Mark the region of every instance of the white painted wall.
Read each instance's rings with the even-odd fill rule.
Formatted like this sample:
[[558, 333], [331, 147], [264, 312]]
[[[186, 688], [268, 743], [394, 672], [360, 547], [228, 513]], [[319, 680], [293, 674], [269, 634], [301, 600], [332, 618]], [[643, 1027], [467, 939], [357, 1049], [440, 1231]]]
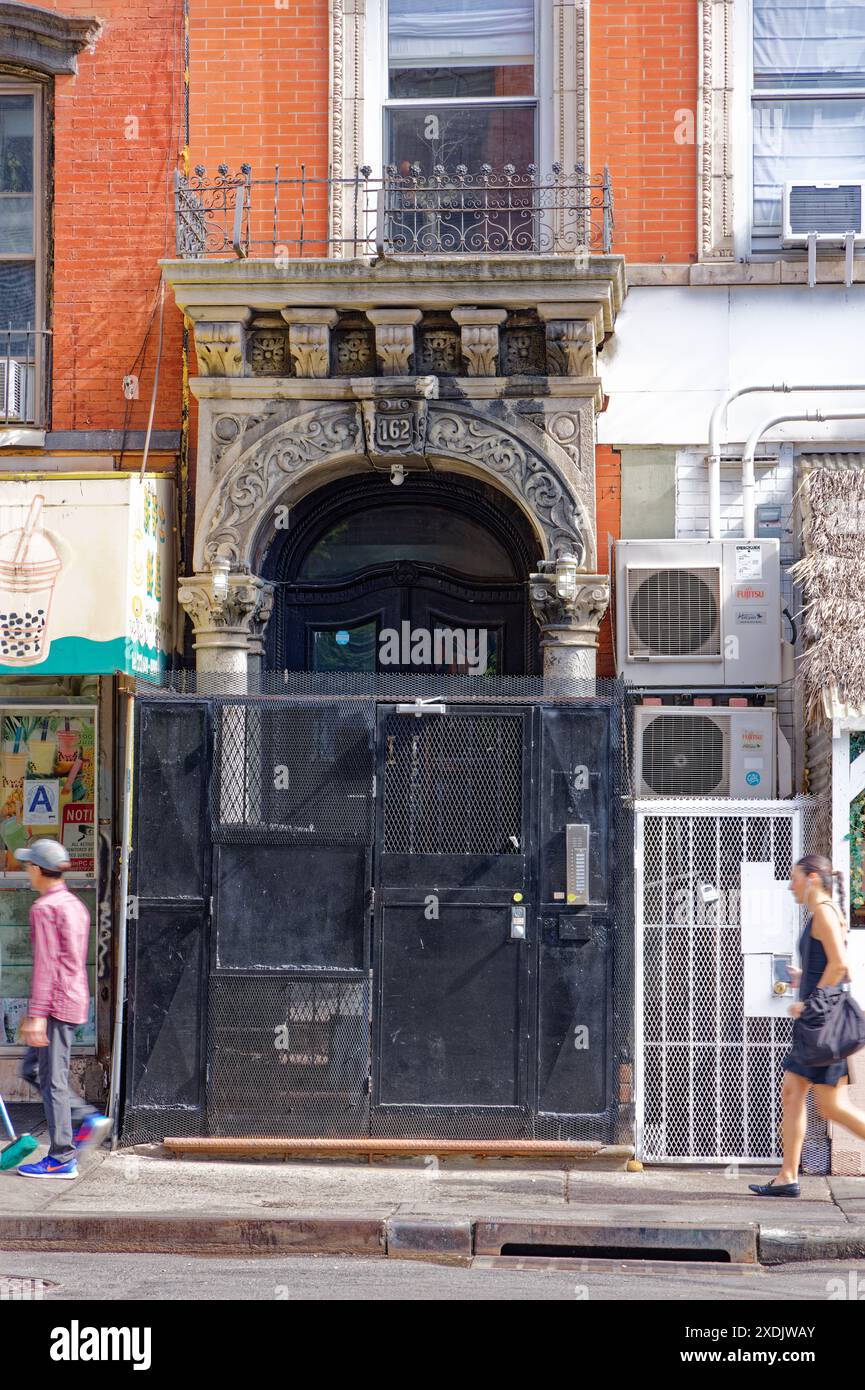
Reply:
[[[609, 445], [702, 445], [707, 441], [710, 412], [728, 388], [756, 383], [831, 381], [865, 381], [865, 284], [848, 288], [834, 286], [660, 287], [631, 288], [620, 311], [615, 331], [599, 356], [599, 368], [610, 403], [598, 420], [598, 441]], [[753, 427], [767, 416], [798, 407], [845, 410], [865, 405], [865, 389], [860, 393], [745, 397], [730, 408], [728, 442], [742, 445]], [[769, 438], [821, 443], [865, 440], [864, 422], [780, 426]]]

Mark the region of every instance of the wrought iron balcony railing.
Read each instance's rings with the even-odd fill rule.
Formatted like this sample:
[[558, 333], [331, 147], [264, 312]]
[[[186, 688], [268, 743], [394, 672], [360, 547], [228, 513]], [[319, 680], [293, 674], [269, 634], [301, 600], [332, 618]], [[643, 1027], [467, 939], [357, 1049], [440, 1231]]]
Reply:
[[313, 178], [302, 168], [300, 178], [283, 178], [278, 168], [272, 179], [254, 179], [249, 165], [232, 174], [224, 164], [211, 179], [200, 165], [191, 177], [175, 174], [176, 249], [178, 257], [194, 259], [230, 256], [276, 259], [455, 254], [541, 254], [575, 256], [612, 250], [613, 204], [609, 169], [593, 180], [579, 165], [570, 173], [554, 164], [547, 176], [531, 165], [521, 172], [509, 164], [499, 172], [484, 164], [475, 175], [459, 165], [452, 174], [439, 167], [427, 176], [415, 165], [407, 173], [388, 167], [380, 179], [367, 167], [360, 168], [353, 179]]
[[0, 426], [20, 426], [41, 427], [48, 422], [48, 386], [50, 371], [51, 331], [11, 325], [0, 331]]

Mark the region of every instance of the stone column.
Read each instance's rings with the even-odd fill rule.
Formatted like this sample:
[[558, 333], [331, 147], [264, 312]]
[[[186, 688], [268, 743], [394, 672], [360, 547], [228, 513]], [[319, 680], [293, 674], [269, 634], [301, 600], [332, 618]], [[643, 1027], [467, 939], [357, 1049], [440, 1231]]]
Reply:
[[241, 572], [229, 572], [226, 567], [215, 563], [212, 571], [181, 579], [178, 594], [179, 602], [193, 621], [197, 672], [223, 676], [225, 691], [244, 693], [247, 689], [250, 659], [260, 655], [263, 630], [273, 606], [273, 587], [252, 574]]
[[414, 330], [423, 315], [418, 308], [368, 309], [366, 316], [375, 328], [376, 352], [383, 376], [406, 376], [411, 374], [412, 366], [411, 360], [415, 352]]
[[505, 309], [488, 309], [460, 306], [451, 310], [452, 317], [460, 327], [462, 355], [465, 360], [468, 376], [494, 376], [498, 374], [499, 347], [499, 327], [508, 315]]
[[552, 566], [550, 571], [531, 574], [530, 579], [530, 601], [534, 615], [541, 629], [541, 646], [543, 654], [543, 673], [545, 678], [590, 681], [595, 679], [600, 626], [610, 602], [610, 581], [608, 575], [577, 572], [574, 591], [562, 597], [557, 590], [557, 576]]

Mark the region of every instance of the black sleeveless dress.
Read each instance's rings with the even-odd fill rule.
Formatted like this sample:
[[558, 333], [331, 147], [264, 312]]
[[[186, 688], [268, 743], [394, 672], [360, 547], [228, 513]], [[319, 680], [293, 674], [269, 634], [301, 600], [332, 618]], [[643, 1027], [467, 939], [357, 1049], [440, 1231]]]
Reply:
[[[799, 941], [799, 957], [803, 965], [803, 973], [799, 988], [799, 1000], [804, 1001], [816, 989], [827, 964], [826, 952], [821, 942], [811, 934], [813, 917], [809, 917]], [[813, 1083], [834, 1086], [849, 1075], [847, 1061], [843, 1060], [823, 1067], [809, 1067], [791, 1059], [788, 1053], [783, 1062], [783, 1068], [805, 1078]]]

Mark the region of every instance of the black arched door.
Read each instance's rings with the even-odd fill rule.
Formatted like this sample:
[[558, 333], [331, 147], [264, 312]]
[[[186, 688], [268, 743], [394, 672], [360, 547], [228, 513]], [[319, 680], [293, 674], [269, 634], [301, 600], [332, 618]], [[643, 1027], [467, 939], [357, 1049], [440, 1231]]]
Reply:
[[269, 626], [267, 663], [271, 668], [316, 671], [441, 670], [456, 674], [499, 675], [530, 673], [537, 669], [537, 634], [527, 603], [527, 578], [538, 557], [536, 544], [520, 512], [499, 493], [469, 480], [410, 474], [401, 487], [394, 487], [387, 476], [362, 476], [324, 489], [293, 510], [290, 526], [271, 548], [264, 569], [277, 586], [276, 610]]

